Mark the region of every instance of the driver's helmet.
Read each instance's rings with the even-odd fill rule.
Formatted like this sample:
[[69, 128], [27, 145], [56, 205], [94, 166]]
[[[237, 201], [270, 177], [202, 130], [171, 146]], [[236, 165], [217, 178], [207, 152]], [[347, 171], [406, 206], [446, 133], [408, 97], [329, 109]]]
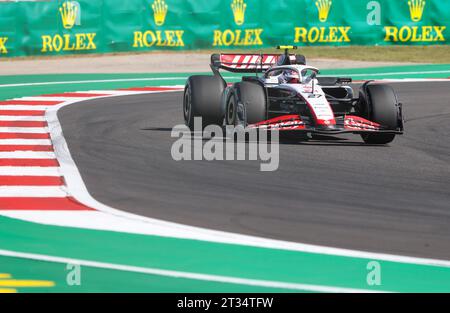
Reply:
[[297, 71], [293, 70], [284, 70], [282, 76], [285, 83], [296, 84], [300, 83], [300, 77]]

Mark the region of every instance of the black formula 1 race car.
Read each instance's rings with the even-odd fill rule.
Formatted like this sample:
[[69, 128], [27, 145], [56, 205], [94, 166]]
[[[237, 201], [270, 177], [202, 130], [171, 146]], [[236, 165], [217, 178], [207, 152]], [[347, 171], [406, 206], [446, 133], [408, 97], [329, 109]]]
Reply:
[[[345, 133], [360, 134], [366, 144], [386, 144], [393, 141], [395, 136], [403, 133], [403, 124], [402, 105], [398, 102], [396, 94], [391, 86], [370, 81], [364, 83], [360, 89], [358, 96], [354, 97], [353, 89], [348, 84], [352, 81], [350, 78], [318, 77], [319, 70], [306, 64], [306, 59], [303, 55], [290, 54], [288, 49], [296, 49], [291, 46], [280, 46], [279, 49], [285, 49], [284, 54], [212, 54], [211, 59], [211, 68], [213, 72], [212, 76], [198, 75], [189, 77], [185, 86], [183, 106], [185, 124], [194, 130], [194, 117], [202, 117], [203, 127], [211, 124], [224, 125], [242, 125], [247, 128], [274, 129], [302, 134], [314, 134], [331, 135]], [[253, 76], [243, 76], [241, 81], [233, 84], [227, 84], [219, 72], [220, 69], [238, 73], [253, 73]]]

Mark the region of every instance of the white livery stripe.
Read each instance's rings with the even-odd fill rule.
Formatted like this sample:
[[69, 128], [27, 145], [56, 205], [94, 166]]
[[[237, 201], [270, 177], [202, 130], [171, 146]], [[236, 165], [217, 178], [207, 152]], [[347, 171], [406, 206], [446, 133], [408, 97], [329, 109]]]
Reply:
[[0, 152], [0, 159], [55, 159], [56, 157], [55, 153], [53, 152], [43, 152], [37, 151], [39, 152], [33, 151], [15, 151], [13, 152]]
[[52, 145], [52, 143], [50, 139], [0, 139], [0, 146], [3, 145]]
[[0, 127], [0, 133], [48, 133], [48, 131], [46, 127]]
[[67, 197], [68, 195], [63, 186], [0, 186], [0, 197]]
[[43, 167], [25, 166], [21, 167], [5, 166], [0, 166], [0, 175], [3, 176], [62, 176], [59, 172], [57, 167]]
[[251, 64], [247, 67], [248, 69], [252, 68], [256, 68], [257, 67], [256, 63], [257, 64], [261, 62], [257, 62], [260, 60], [260, 56], [254, 55], [256, 56], [253, 56], [249, 63]]
[[267, 56], [266, 60], [263, 61], [263, 63], [267, 63], [271, 64], [274, 63], [274, 56]]
[[251, 58], [251, 56], [245, 56], [243, 61], [242, 62], [243, 64], [239, 66], [238, 67], [238, 68], [242, 68], [243, 69], [248, 68], [249, 65], [248, 64]]
[[235, 56], [232, 62], [233, 64], [232, 63], [229, 67], [235, 68], [238, 66], [235, 64], [240, 63], [241, 57], [242, 56], [238, 55], [236, 56]]

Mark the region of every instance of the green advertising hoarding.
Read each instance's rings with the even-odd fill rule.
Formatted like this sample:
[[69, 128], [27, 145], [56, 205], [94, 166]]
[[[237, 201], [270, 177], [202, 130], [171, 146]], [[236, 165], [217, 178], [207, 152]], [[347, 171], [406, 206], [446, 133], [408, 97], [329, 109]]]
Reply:
[[281, 44], [310, 45], [390, 45], [394, 44], [413, 45], [450, 44], [450, 0], [276, 0], [103, 0], [63, 1], [59, 0], [42, 2], [0, 2], [0, 57], [39, 55], [122, 52], [126, 51], [265, 48]]

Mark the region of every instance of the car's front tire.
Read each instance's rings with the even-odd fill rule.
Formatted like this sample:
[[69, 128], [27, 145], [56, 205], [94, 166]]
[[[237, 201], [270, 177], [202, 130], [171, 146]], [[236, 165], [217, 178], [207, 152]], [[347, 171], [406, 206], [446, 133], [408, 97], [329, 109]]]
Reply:
[[[399, 116], [398, 109], [398, 101], [395, 92], [391, 86], [383, 84], [369, 84], [366, 86], [365, 95], [360, 96], [363, 103], [364, 109], [364, 117], [374, 122], [386, 127], [391, 130], [396, 130], [398, 127]], [[365, 143], [370, 144], [386, 144], [391, 142], [395, 139], [395, 134], [377, 133], [366, 133], [361, 135], [361, 136]]]
[[243, 81], [235, 84], [232, 90], [227, 97], [225, 118], [227, 125], [238, 125], [238, 108], [237, 106], [239, 102], [245, 104], [246, 109], [247, 121], [248, 124], [254, 124], [266, 120], [267, 114], [266, 96], [264, 88], [260, 85], [256, 83]]

